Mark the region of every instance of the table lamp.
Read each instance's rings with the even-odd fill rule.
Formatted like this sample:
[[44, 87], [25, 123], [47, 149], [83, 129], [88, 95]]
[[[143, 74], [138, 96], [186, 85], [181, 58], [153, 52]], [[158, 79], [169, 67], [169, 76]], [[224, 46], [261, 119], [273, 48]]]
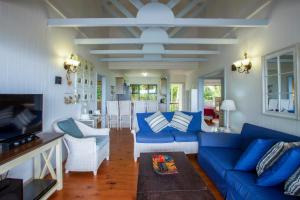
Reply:
[[223, 100], [223, 101], [221, 105], [221, 109], [225, 111], [226, 113], [226, 127], [225, 132], [230, 132], [229, 123], [229, 112], [231, 111], [235, 111], [236, 109], [236, 108], [235, 104], [233, 100]]

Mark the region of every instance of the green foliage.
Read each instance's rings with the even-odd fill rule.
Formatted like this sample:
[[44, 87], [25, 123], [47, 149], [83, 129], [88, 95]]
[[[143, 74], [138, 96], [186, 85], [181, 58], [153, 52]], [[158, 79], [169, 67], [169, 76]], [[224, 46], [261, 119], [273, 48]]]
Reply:
[[221, 86], [205, 86], [204, 89], [204, 99], [207, 100], [212, 100], [216, 97], [221, 97]]

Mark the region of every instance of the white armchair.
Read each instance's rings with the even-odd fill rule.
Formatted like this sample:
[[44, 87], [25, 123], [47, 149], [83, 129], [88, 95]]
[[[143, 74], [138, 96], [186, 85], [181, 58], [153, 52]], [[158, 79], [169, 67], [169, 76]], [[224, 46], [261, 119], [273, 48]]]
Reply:
[[[74, 120], [76, 124], [81, 131], [85, 138], [76, 138], [69, 135], [65, 134], [63, 140], [67, 150], [68, 155], [65, 167], [65, 172], [67, 173], [70, 171], [92, 171], [97, 176], [97, 171], [103, 160], [109, 160], [109, 128], [98, 129], [92, 128], [78, 121]], [[54, 122], [53, 127], [55, 132], [64, 133], [58, 126], [57, 124], [61, 120]], [[103, 137], [100, 142], [97, 142], [97, 137]]]

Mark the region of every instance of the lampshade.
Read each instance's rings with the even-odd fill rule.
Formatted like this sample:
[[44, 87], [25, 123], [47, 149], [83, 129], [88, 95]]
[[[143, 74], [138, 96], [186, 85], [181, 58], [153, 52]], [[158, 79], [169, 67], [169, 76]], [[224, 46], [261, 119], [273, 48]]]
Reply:
[[224, 100], [221, 105], [221, 109], [224, 110], [228, 111], [232, 111], [236, 110], [236, 108], [235, 104], [233, 100]]

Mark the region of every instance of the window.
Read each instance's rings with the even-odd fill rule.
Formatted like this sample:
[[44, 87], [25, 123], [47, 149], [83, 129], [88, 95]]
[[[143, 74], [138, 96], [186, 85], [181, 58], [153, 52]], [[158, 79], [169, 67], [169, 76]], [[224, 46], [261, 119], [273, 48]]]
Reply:
[[131, 87], [131, 99], [132, 101], [143, 100], [157, 100], [157, 85], [153, 84], [133, 84], [129, 87]]
[[264, 57], [264, 68], [263, 77], [264, 89], [263, 112], [266, 114], [284, 117], [297, 118], [297, 103], [298, 95], [296, 87], [297, 71], [297, 59], [298, 55], [297, 47], [292, 47], [276, 52], [272, 53]]

